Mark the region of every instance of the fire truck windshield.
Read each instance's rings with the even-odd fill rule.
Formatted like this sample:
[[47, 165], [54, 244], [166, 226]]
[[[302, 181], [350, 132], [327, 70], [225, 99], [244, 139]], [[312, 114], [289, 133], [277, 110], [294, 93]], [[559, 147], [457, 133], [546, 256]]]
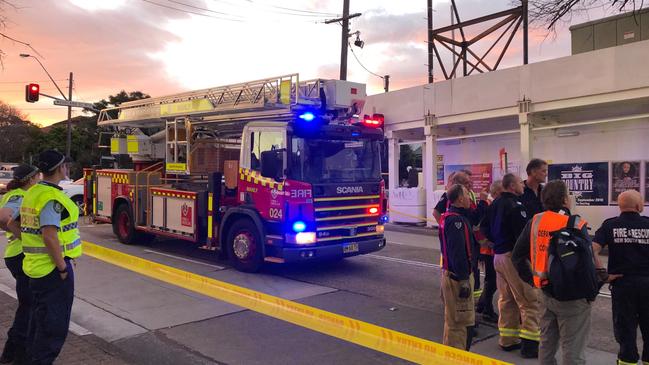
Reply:
[[291, 148], [289, 162], [289, 178], [296, 180], [312, 183], [358, 182], [365, 181], [377, 181], [381, 179], [380, 150], [380, 141], [367, 139], [347, 140], [307, 139], [293, 136], [291, 143]]

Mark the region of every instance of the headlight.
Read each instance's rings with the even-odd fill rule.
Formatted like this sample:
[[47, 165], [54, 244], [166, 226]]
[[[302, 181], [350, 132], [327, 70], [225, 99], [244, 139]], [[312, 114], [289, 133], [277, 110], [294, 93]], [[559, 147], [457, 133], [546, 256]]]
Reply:
[[298, 244], [312, 244], [316, 242], [316, 233], [314, 232], [300, 232], [296, 234], [295, 239], [295, 243]]
[[316, 243], [316, 232], [299, 232], [292, 234], [287, 234], [285, 235], [287, 243], [294, 244], [303, 245], [312, 244]]

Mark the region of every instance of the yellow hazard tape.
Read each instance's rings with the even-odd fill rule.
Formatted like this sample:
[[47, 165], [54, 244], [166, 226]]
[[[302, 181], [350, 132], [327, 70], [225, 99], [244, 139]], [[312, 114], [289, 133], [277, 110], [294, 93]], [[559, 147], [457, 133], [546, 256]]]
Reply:
[[391, 213], [395, 213], [398, 215], [400, 215], [413, 218], [422, 220], [427, 221], [434, 222], [432, 223], [437, 223], [437, 221], [435, 219], [431, 219], [414, 215], [409, 214], [395, 210], [391, 208], [388, 208], [388, 212]]
[[403, 359], [422, 364], [493, 365], [504, 365], [509, 363], [457, 349], [361, 321], [281, 298], [245, 288], [157, 263], [84, 241], [83, 246], [85, 254], [108, 263], [223, 301], [350, 342]]

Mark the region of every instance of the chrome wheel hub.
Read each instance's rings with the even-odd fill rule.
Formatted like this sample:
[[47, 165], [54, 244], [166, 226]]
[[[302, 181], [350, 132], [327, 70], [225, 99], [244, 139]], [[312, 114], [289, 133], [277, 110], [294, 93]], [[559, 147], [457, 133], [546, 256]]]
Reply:
[[251, 238], [248, 234], [244, 233], [240, 233], [234, 238], [233, 247], [234, 254], [241, 260], [246, 259], [249, 255], [252, 242]]

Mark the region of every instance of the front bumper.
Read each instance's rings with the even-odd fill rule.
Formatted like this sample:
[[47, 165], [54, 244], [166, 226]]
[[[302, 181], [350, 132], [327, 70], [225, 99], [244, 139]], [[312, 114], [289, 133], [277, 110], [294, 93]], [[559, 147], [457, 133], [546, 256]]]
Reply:
[[[315, 260], [319, 260], [336, 259], [344, 257], [348, 257], [365, 254], [381, 250], [385, 247], [386, 242], [385, 237], [380, 237], [374, 239], [359, 241], [344, 242], [337, 244], [318, 246], [290, 247], [278, 248], [279, 256], [283, 258], [285, 263], [294, 262], [301, 262]], [[353, 244], [358, 244], [358, 251], [350, 252], [345, 252], [345, 248]]]

